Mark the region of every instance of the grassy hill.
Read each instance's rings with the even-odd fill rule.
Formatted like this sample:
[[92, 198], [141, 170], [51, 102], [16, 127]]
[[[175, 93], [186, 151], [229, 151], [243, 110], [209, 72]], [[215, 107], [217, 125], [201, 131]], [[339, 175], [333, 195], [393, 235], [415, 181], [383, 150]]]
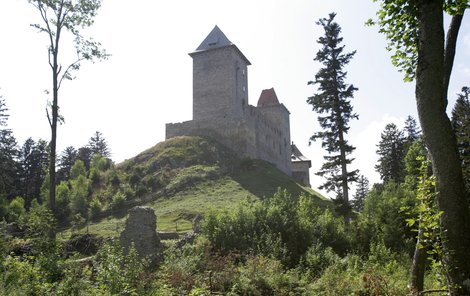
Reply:
[[[89, 231], [105, 236], [116, 235], [119, 229], [124, 225], [126, 210], [135, 205], [148, 205], [156, 210], [158, 231], [175, 231], [184, 232], [191, 229], [191, 221], [196, 215], [205, 213], [210, 209], [231, 209], [246, 198], [255, 199], [273, 195], [278, 188], [286, 188], [294, 198], [302, 194], [311, 196], [319, 206], [328, 206], [331, 202], [311, 189], [295, 182], [293, 179], [276, 169], [273, 165], [261, 160], [240, 159], [230, 150], [210, 139], [199, 137], [176, 137], [162, 142], [130, 159], [118, 164], [112, 172], [106, 172], [94, 190], [94, 195], [99, 196], [105, 209], [89, 227]], [[115, 192], [125, 192], [126, 200], [122, 201], [116, 207]]]

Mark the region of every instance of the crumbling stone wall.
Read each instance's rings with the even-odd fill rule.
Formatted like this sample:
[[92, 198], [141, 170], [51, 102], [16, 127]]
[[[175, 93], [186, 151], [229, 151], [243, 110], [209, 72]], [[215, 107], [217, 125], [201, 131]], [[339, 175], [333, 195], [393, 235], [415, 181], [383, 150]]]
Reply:
[[153, 209], [149, 207], [138, 206], [129, 210], [129, 215], [126, 221], [125, 227], [120, 236], [120, 242], [125, 251], [127, 253], [132, 244], [141, 258], [147, 258], [150, 262], [151, 266], [154, 266], [161, 262], [162, 258], [162, 246], [156, 230], [157, 221], [155, 213]]

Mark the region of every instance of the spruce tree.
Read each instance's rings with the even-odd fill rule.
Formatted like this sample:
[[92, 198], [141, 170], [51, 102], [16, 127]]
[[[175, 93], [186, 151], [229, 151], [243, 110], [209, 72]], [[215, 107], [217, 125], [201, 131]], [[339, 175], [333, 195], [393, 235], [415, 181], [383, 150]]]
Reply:
[[405, 173], [404, 169], [405, 145], [405, 138], [403, 132], [397, 128], [397, 127], [394, 123], [386, 124], [385, 130], [381, 134], [381, 140], [377, 146], [378, 148], [376, 152], [379, 157], [378, 163], [375, 167], [376, 171], [380, 174], [381, 179], [385, 182], [393, 180], [399, 183], [403, 182]]
[[352, 202], [352, 206], [357, 212], [362, 211], [364, 204], [365, 199], [369, 191], [369, 180], [363, 175], [359, 175], [356, 186], [356, 191], [354, 195], [354, 199]]
[[325, 177], [326, 181], [320, 188], [329, 191], [335, 191], [339, 200], [348, 206], [349, 204], [348, 183], [356, 181], [358, 170], [348, 171], [347, 166], [354, 160], [348, 157], [356, 147], [349, 145], [345, 137], [349, 129], [349, 120], [359, 118], [353, 111], [350, 100], [357, 89], [351, 84], [346, 84], [345, 79], [347, 73], [344, 69], [356, 52], [343, 53], [345, 45], [341, 45], [343, 39], [340, 35], [341, 27], [334, 20], [336, 13], [331, 13], [328, 18], [320, 19], [316, 24], [323, 27], [325, 34], [316, 41], [323, 47], [317, 53], [314, 60], [320, 62], [323, 66], [315, 76], [315, 80], [308, 82], [318, 86], [317, 92], [312, 96], [308, 98], [307, 102], [312, 105], [314, 111], [325, 115], [317, 117], [323, 131], [317, 132], [310, 138], [310, 142], [321, 138], [323, 148], [327, 149], [328, 155], [324, 156], [325, 161], [317, 175]]
[[106, 141], [101, 132], [97, 131], [96, 131], [94, 135], [90, 139], [88, 143], [89, 148], [91, 149], [92, 155], [97, 154], [101, 155], [103, 157], [109, 158], [111, 154], [110, 150]]
[[470, 191], [470, 103], [469, 99], [470, 89], [469, 87], [462, 87], [462, 94], [459, 94], [453, 109], [451, 122], [456, 136], [457, 141], [457, 145], [459, 153], [462, 163], [462, 169], [464, 180], [466, 184], [466, 188], [469, 193]]
[[58, 163], [59, 167], [58, 171], [57, 172], [57, 178], [59, 184], [62, 181], [68, 180], [70, 177], [70, 171], [78, 156], [78, 152], [73, 146], [69, 146], [64, 149], [60, 155]]
[[0, 94], [0, 196], [2, 195], [11, 198], [17, 195], [18, 179], [18, 166], [15, 160], [18, 154], [17, 143], [12, 131], [7, 126], [8, 117], [6, 105], [2, 96]]
[[406, 141], [408, 145], [406, 146], [409, 146], [419, 138], [421, 137], [421, 132], [418, 125], [417, 121], [411, 116], [408, 116], [406, 120], [405, 121], [405, 125], [404, 130]]

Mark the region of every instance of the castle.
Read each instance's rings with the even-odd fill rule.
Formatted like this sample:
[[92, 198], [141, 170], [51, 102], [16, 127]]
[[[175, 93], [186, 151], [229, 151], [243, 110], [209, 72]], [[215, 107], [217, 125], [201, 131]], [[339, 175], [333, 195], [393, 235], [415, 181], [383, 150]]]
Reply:
[[289, 111], [278, 99], [273, 88], [262, 91], [256, 107], [248, 104], [248, 66], [252, 65], [236, 45], [231, 42], [216, 25], [195, 51], [189, 54], [193, 60], [193, 120], [179, 123], [166, 123], [166, 139], [182, 135], [210, 137], [236, 152], [239, 156], [265, 160], [275, 165], [278, 169], [291, 176], [302, 174], [304, 183], [309, 185], [308, 174], [305, 170], [305, 160], [293, 159], [290, 135]]

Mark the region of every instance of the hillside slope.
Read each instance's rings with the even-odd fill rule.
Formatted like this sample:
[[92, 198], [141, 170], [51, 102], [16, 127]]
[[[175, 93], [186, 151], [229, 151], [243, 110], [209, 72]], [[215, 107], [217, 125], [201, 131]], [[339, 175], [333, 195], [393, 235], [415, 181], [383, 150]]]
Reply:
[[242, 159], [237, 158], [233, 152], [213, 140], [200, 137], [188, 137], [184, 136], [170, 139], [160, 143], [115, 167], [114, 177], [109, 178], [95, 190], [99, 192], [126, 191], [126, 200], [116, 204], [115, 200], [108, 201], [108, 206], [97, 216], [96, 223], [90, 226], [92, 231], [105, 235], [111, 235], [116, 232], [117, 225], [122, 224], [127, 209], [135, 205], [147, 205], [154, 208], [157, 215], [159, 231], [186, 231], [190, 229], [192, 219], [199, 214], [203, 214], [210, 209], [229, 209], [248, 198], [255, 199], [273, 195], [279, 187], [287, 189], [294, 198], [302, 194], [311, 196], [319, 206], [327, 206], [330, 202], [312, 189], [301, 185], [268, 163], [260, 160]]

